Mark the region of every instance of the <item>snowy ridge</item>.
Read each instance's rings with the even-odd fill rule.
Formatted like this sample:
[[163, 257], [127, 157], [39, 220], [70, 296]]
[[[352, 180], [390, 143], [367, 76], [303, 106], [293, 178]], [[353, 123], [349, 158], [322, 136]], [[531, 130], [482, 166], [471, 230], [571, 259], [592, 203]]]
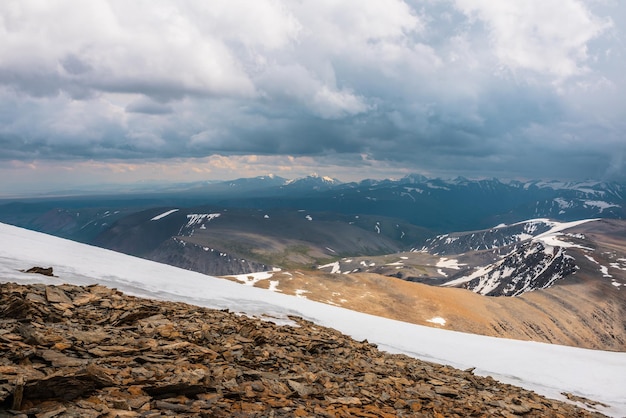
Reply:
[[[427, 241], [427, 245], [419, 249], [412, 249], [412, 253], [426, 253], [438, 257], [438, 261], [421, 261], [419, 255], [407, 263], [402, 257], [381, 263], [377, 266], [366, 259], [355, 262], [351, 259], [342, 259], [317, 267], [332, 274], [346, 274], [358, 272], [371, 272], [429, 284], [450, 287], [462, 287], [487, 296], [518, 296], [530, 291], [548, 288], [577, 270], [576, 260], [566, 252], [570, 248], [578, 248], [588, 251], [592, 250], [570, 240], [585, 240], [584, 236], [568, 234], [566, 230], [585, 223], [595, 221], [595, 219], [587, 219], [570, 222], [558, 222], [543, 218], [538, 218], [508, 225], [502, 224], [487, 230], [441, 235]], [[424, 262], [427, 269], [434, 267], [428, 274], [418, 270]], [[395, 268], [395, 272], [390, 271], [389, 267]], [[460, 262], [460, 258], [469, 262]]]
[[567, 254], [565, 249], [573, 247], [584, 248], [562, 239], [564, 235], [563, 231], [596, 219], [588, 219], [570, 222], [558, 222], [543, 218], [539, 218], [516, 223], [511, 225], [499, 225], [489, 230], [455, 234], [455, 236], [444, 235], [436, 237], [430, 241], [419, 251], [426, 251], [436, 255], [495, 249], [506, 249], [507, 253], [498, 261], [478, 267], [473, 271], [454, 278], [442, 285], [449, 287], [462, 287], [487, 296], [518, 296], [526, 292], [549, 287], [559, 280], [575, 272], [577, 268], [574, 258]]
[[501, 224], [488, 230], [440, 235], [426, 241], [425, 245], [417, 251], [427, 252], [436, 255], [459, 254], [471, 251], [489, 250], [506, 246], [521, 242], [543, 233], [548, 233], [561, 224], [547, 219], [539, 218], [516, 223], [509, 225]]
[[565, 253], [564, 249], [560, 247], [552, 247], [538, 241], [529, 241], [518, 246], [510, 253], [497, 262], [480, 268], [468, 276], [461, 277], [444, 284], [444, 286], [461, 286], [483, 295], [490, 296], [518, 296], [526, 292], [549, 287], [553, 285], [555, 281], [575, 272], [576, 268], [573, 258]]
[[[598, 351], [538, 343], [494, 338], [420, 326], [382, 318], [235, 283], [161, 264], [7, 225], [0, 223], [0, 280], [23, 283], [44, 282], [50, 284], [70, 283], [80, 285], [99, 284], [117, 288], [131, 295], [185, 302], [207, 307], [231, 310], [257, 316], [270, 315], [273, 321], [288, 323], [287, 315], [297, 315], [322, 325], [332, 327], [358, 340], [367, 339], [385, 350], [463, 368], [476, 367], [475, 374], [494, 376], [498, 380], [527, 388], [553, 398], [564, 399], [560, 392], [568, 392], [602, 402], [611, 407], [600, 411], [615, 416], [626, 416], [626, 402], [623, 391], [626, 386], [626, 353]], [[52, 278], [27, 274], [18, 271], [35, 265], [53, 266], [56, 277]]]
[[310, 175], [305, 177], [292, 179], [285, 181], [284, 185], [287, 186], [310, 186], [313, 190], [317, 190], [321, 187], [323, 188], [327, 188], [331, 186], [335, 186], [341, 183], [339, 180], [326, 176], [319, 176], [316, 172]]

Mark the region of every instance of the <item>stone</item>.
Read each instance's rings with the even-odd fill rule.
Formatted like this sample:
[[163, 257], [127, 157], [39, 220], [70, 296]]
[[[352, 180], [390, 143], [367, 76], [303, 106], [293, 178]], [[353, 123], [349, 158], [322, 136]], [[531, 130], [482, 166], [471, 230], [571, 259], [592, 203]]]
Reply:
[[436, 386], [434, 389], [434, 393], [448, 397], [456, 398], [460, 395], [458, 391], [450, 387], [446, 386]]
[[72, 301], [63, 290], [58, 287], [47, 286], [46, 288], [45, 295], [48, 302], [57, 303], [65, 303], [72, 306]]
[[24, 271], [25, 273], [40, 274], [47, 276], [54, 276], [53, 273], [53, 269], [52, 267], [44, 268], [36, 266], [28, 269]]
[[54, 349], [51, 350], [42, 350], [38, 351], [38, 356], [40, 356], [47, 361], [51, 363], [53, 367], [62, 367], [83, 366], [87, 366], [88, 360], [68, 356]]
[[[468, 416], [595, 417], [601, 414], [540, 396], [532, 392], [463, 371], [381, 351], [366, 341], [358, 342], [332, 329], [319, 326], [298, 317], [289, 318], [298, 326], [281, 326], [229, 312], [196, 307], [184, 304], [135, 298], [102, 286], [78, 286], [18, 285], [8, 283], [0, 286], [0, 328], [0, 408], [13, 408], [10, 416], [138, 417], [177, 416], [183, 417], [286, 416], [367, 417], [423, 416], [427, 417]], [[589, 409], [594, 401], [586, 399]]]
[[362, 403], [360, 399], [356, 397], [341, 397], [337, 398], [327, 397], [326, 400], [332, 404], [353, 405], [362, 405]]

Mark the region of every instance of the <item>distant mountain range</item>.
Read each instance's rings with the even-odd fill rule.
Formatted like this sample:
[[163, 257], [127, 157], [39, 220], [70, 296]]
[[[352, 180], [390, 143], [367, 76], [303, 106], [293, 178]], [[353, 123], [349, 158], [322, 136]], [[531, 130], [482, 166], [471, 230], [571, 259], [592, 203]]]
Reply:
[[[10, 200], [0, 205], [0, 221], [210, 275], [229, 276], [240, 282], [355, 309], [420, 323], [454, 317], [462, 294], [469, 311], [459, 317], [472, 317], [471, 306], [478, 306], [475, 298], [523, 300], [519, 302], [480, 302], [494, 311], [480, 314], [490, 322], [460, 320], [457, 330], [469, 329], [489, 335], [527, 336], [551, 342], [567, 341], [571, 344], [622, 350], [626, 341], [623, 317], [626, 284], [626, 233], [624, 185], [604, 182], [505, 182], [497, 180], [431, 179], [415, 175], [396, 180], [366, 180], [356, 183], [344, 183], [317, 175], [291, 181], [275, 176], [191, 185], [173, 190], [145, 193]], [[422, 303], [414, 293], [448, 296], [440, 302], [441, 316], [432, 308], [415, 319], [416, 304]], [[585, 336], [556, 330], [567, 326], [568, 315], [578, 315], [577, 324], [585, 324]], [[541, 327], [516, 317], [529, 310], [543, 318]], [[555, 314], [562, 318], [556, 323], [550, 319]], [[374, 286], [364, 291], [363, 282]]]
[[452, 180], [432, 179], [419, 175], [410, 175], [400, 179], [374, 180], [368, 179], [358, 182], [342, 183], [335, 179], [316, 175], [290, 180], [272, 175], [218, 182], [196, 182], [139, 189], [132, 193], [123, 192], [98, 195], [90, 194], [67, 197], [45, 197], [0, 201], [0, 220], [33, 229], [88, 242], [101, 228], [93, 228], [93, 223], [106, 224], [134, 211], [157, 207], [190, 207], [208, 205], [224, 208], [282, 209], [298, 209], [347, 215], [374, 215], [400, 219], [417, 226], [430, 229], [435, 234], [489, 228], [500, 223], [509, 224], [532, 218], [547, 218], [564, 221], [597, 217], [622, 219], [626, 216], [625, 185], [620, 183], [591, 181], [584, 182], [502, 181], [495, 179], [471, 180], [460, 177]]
[[[346, 257], [374, 256], [419, 249], [441, 256], [486, 250], [513, 251], [525, 260], [533, 258], [537, 265], [558, 263], [564, 274], [573, 268], [567, 258], [551, 258], [541, 242], [522, 242], [551, 228], [550, 222], [563, 222], [597, 218], [622, 219], [626, 216], [625, 185], [611, 182], [571, 182], [472, 180], [460, 177], [450, 180], [428, 178], [420, 175], [410, 175], [400, 179], [372, 180], [344, 183], [329, 177], [314, 175], [291, 180], [272, 175], [221, 182], [200, 182], [159, 187], [135, 193], [11, 200], [0, 205], [0, 221], [23, 227], [210, 274], [220, 275], [246, 273], [274, 268], [324, 265]], [[528, 286], [504, 288], [473, 284], [483, 279], [473, 278], [463, 282], [463, 286], [481, 287], [481, 293], [514, 295]], [[398, 271], [395, 276], [419, 282], [421, 276]], [[510, 272], [507, 262], [500, 261], [492, 274]], [[551, 281], [543, 277], [530, 287], [539, 287]], [[543, 218], [551, 221], [528, 223], [522, 221]], [[486, 255], [482, 255], [484, 262], [495, 262]], [[435, 277], [432, 284], [446, 281]], [[478, 234], [459, 231], [482, 231]], [[522, 270], [514, 270], [517, 278]]]
[[[396, 180], [364, 180], [360, 182], [343, 183], [331, 178], [314, 176], [293, 180], [287, 180], [272, 176], [267, 176], [207, 185], [201, 188], [204, 198], [231, 207], [278, 208], [293, 208], [347, 214], [369, 214], [401, 219], [416, 225], [442, 233], [455, 231], [488, 228], [499, 223], [512, 223], [533, 218], [549, 218], [559, 220], [571, 220], [597, 217], [622, 219], [626, 216], [625, 207], [626, 185], [610, 182], [502, 181], [495, 179], [471, 180], [460, 177], [452, 180], [430, 179], [420, 175], [410, 175]], [[201, 189], [188, 189], [180, 194], [197, 196]]]

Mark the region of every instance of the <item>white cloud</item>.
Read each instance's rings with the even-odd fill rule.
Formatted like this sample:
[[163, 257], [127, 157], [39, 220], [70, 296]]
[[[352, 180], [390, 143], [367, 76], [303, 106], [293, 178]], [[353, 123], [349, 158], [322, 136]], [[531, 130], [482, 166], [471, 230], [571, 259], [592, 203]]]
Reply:
[[522, 69], [550, 75], [560, 80], [585, 72], [588, 58], [588, 43], [611, 26], [611, 20], [595, 17], [579, 0], [536, 0], [514, 1], [466, 0], [455, 0], [457, 8], [468, 15], [480, 19], [488, 28], [496, 55], [502, 64], [512, 70]]
[[312, 105], [315, 110], [320, 116], [328, 118], [339, 118], [348, 115], [352, 115], [364, 112], [370, 107], [364, 101], [363, 97], [355, 96], [352, 92], [344, 90], [340, 91], [330, 89], [325, 86], [316, 92]]
[[[377, 0], [255, 0], [170, 1], [72, 0], [39, 1], [6, 0], [0, 2], [0, 149], [0, 159], [122, 159], [203, 157], [213, 155], [320, 155], [336, 162], [340, 155], [358, 166], [362, 161], [349, 158], [365, 154], [373, 161], [391, 161], [420, 171], [469, 167], [482, 171], [493, 161], [518, 161], [521, 172], [549, 149], [555, 162], [581, 144], [594, 143], [599, 151], [609, 156], [624, 134], [624, 33], [626, 9], [620, 1], [544, 0], [500, 1], [474, 0], [427, 1]], [[546, 143], [575, 133], [577, 141]], [[524, 143], [529, 157], [523, 161], [516, 152]], [[593, 167], [604, 164], [601, 157], [593, 157]], [[510, 170], [510, 165], [501, 163], [496, 172]], [[565, 163], [555, 163], [555, 172]]]
[[[186, 94], [252, 95], [254, 89], [238, 60], [227, 45], [228, 38], [223, 38], [220, 34], [206, 33], [205, 27], [212, 27], [213, 21], [195, 21], [195, 12], [176, 8], [171, 3], [159, 1], [143, 2], [110, 2], [94, 0], [89, 2], [64, 1], [58, 2], [13, 2], [0, 8], [0, 36], [4, 40], [0, 45], [0, 60], [6, 82], [11, 82], [22, 90], [36, 94], [52, 94], [70, 84], [77, 84], [89, 89], [124, 92], [138, 92], [164, 96]], [[48, 90], [33, 91], [32, 80], [47, 84]]]
[[255, 81], [260, 93], [273, 100], [282, 100], [289, 104], [293, 102], [299, 106], [306, 108], [315, 115], [323, 118], [332, 119], [358, 114], [367, 111], [369, 108], [364, 97], [356, 95], [348, 89], [337, 88], [333, 67], [329, 66], [317, 73], [313, 72], [301, 65], [275, 65], [267, 68]]
[[389, 42], [406, 38], [410, 33], [422, 31], [423, 25], [421, 20], [405, 2], [397, 0], [371, 0], [366, 2], [355, 0], [322, 0], [318, 1], [303, 1], [292, 5], [294, 12], [304, 25], [303, 35], [313, 38], [325, 47], [337, 52], [346, 52], [355, 47], [359, 48], [366, 47], [368, 43]]

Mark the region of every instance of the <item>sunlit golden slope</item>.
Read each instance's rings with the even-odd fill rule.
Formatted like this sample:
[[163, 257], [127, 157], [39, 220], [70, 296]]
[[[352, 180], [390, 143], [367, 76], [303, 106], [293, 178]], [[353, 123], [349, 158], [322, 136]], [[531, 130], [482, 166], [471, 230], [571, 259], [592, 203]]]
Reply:
[[580, 229], [593, 244], [593, 251], [573, 248], [568, 250], [575, 258], [579, 268], [576, 273], [558, 282], [551, 288], [529, 292], [519, 297], [486, 297], [460, 288], [445, 288], [410, 282], [373, 273], [335, 274], [306, 270], [274, 272], [265, 276], [256, 275], [229, 279], [240, 281], [248, 280], [249, 284], [311, 299], [363, 312], [423, 325], [479, 334], [615, 351], [626, 351], [626, 286], [615, 285], [625, 280], [626, 248], [621, 230], [625, 224], [620, 221], [602, 222], [587, 224]]

